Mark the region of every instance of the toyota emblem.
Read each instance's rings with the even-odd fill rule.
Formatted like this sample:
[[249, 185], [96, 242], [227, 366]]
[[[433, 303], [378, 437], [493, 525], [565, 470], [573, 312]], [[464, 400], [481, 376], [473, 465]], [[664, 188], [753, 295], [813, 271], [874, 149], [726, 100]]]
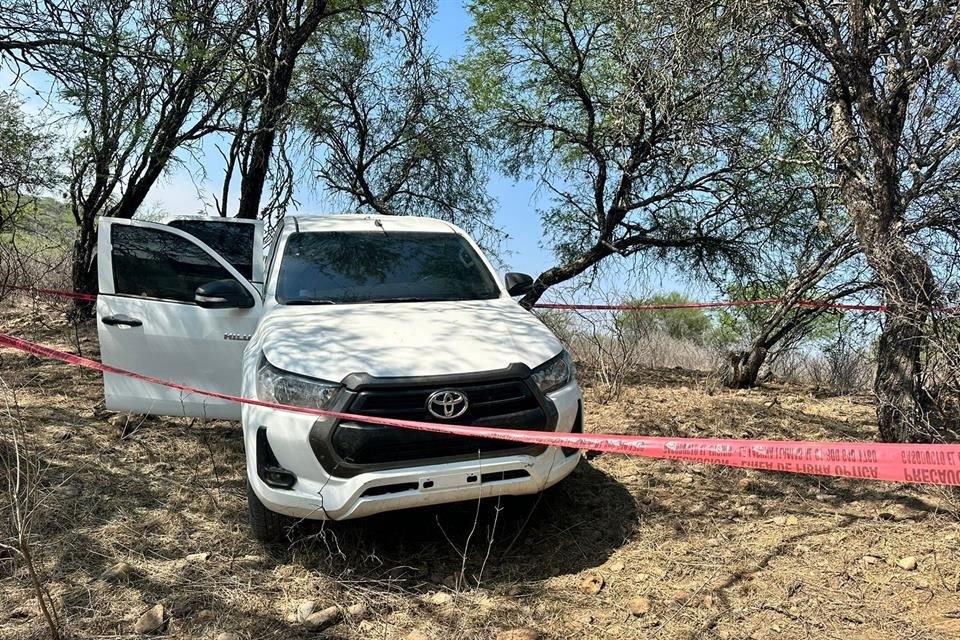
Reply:
[[429, 413], [435, 417], [442, 419], [448, 420], [460, 417], [467, 411], [469, 405], [466, 395], [458, 391], [446, 389], [434, 392], [427, 399], [426, 404], [426, 408]]

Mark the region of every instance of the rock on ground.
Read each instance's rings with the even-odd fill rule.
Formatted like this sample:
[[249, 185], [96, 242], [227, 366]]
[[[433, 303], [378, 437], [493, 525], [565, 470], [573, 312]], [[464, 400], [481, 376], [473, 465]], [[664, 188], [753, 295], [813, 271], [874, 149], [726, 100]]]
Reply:
[[165, 611], [163, 605], [158, 603], [145, 612], [139, 617], [134, 626], [134, 632], [140, 635], [144, 635], [159, 632], [166, 626]]

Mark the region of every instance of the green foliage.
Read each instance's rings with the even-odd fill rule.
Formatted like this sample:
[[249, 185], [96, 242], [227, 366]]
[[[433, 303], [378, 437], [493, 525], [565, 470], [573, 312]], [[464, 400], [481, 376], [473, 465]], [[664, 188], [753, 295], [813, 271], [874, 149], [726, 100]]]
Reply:
[[15, 241], [19, 250], [28, 253], [50, 249], [63, 251], [69, 244], [74, 232], [75, 224], [68, 205], [53, 198], [45, 197], [27, 197], [22, 199], [16, 215], [5, 230], [0, 230], [0, 244], [7, 245]]
[[316, 172], [329, 192], [342, 198], [351, 208], [383, 214], [422, 215], [442, 218], [471, 230], [490, 249], [500, 237], [491, 223], [493, 202], [486, 192], [488, 141], [470, 106], [465, 102], [463, 86], [446, 65], [424, 46], [423, 20], [429, 7], [413, 2], [409, 13], [390, 20], [360, 22], [349, 16], [328, 25], [315, 41], [299, 72], [295, 115], [312, 139]]
[[766, 65], [769, 53], [760, 49], [760, 40], [742, 36], [756, 28], [760, 13], [736, 3], [713, 3], [701, 8], [683, 0], [625, 3], [618, 0], [475, 0], [468, 6], [474, 19], [469, 52], [459, 66], [476, 108], [490, 120], [490, 133], [500, 147], [504, 171], [512, 176], [540, 180], [550, 201], [540, 212], [546, 235], [563, 269], [552, 270], [547, 287], [579, 274], [609, 256], [628, 256], [642, 251], [653, 260], [671, 260], [687, 271], [749, 265], [749, 245], [782, 223], [779, 202], [794, 191], [773, 186], [782, 182], [777, 167], [794, 139], [777, 125], [777, 80]]
[[[641, 335], [657, 330], [679, 340], [688, 340], [702, 345], [713, 331], [713, 322], [704, 309], [695, 308], [667, 309], [627, 311], [619, 313], [615, 321], [620, 330]], [[658, 294], [648, 298], [627, 300], [623, 304], [632, 306], [655, 305], [684, 305], [694, 302], [680, 292], [671, 292], [666, 294]]]
[[37, 191], [54, 186], [59, 178], [56, 171], [56, 156], [50, 136], [42, 131], [23, 111], [20, 104], [11, 94], [0, 92], [0, 231], [31, 214], [37, 203], [32, 196]]

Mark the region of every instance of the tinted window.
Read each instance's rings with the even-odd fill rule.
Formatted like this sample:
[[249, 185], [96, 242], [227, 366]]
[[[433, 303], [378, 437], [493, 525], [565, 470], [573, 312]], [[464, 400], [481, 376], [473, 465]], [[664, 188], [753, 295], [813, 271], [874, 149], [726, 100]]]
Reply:
[[111, 229], [112, 263], [115, 288], [116, 293], [185, 302], [193, 302], [196, 288], [211, 281], [222, 279], [235, 279], [215, 259], [189, 240], [162, 230], [124, 225], [113, 225]]
[[486, 299], [499, 297], [500, 292], [493, 277], [471, 246], [460, 236], [450, 233], [319, 232], [292, 234], [286, 244], [281, 261], [277, 284], [277, 300], [286, 304], [308, 304]]
[[217, 252], [245, 278], [252, 280], [254, 247], [254, 225], [234, 222], [220, 221], [174, 220], [168, 225], [187, 232], [199, 239]]

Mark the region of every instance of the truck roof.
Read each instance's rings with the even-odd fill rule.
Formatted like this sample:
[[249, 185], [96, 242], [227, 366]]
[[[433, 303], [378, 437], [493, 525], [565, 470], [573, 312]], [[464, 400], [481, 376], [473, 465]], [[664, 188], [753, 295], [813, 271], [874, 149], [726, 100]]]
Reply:
[[382, 231], [409, 232], [414, 231], [440, 233], [462, 233], [459, 229], [443, 220], [433, 218], [409, 216], [394, 216], [349, 214], [348, 215], [312, 216], [286, 216], [285, 221], [294, 225], [299, 231], [308, 232], [337, 231]]

